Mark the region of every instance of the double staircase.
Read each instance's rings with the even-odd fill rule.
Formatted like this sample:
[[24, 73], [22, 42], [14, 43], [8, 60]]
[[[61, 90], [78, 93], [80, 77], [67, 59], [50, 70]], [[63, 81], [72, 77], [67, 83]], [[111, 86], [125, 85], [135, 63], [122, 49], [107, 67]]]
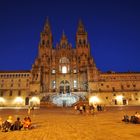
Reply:
[[79, 96], [76, 95], [71, 93], [67, 93], [63, 94], [58, 94], [52, 95], [51, 99], [52, 103], [58, 106], [63, 107], [61, 106], [66, 107], [70, 107], [71, 106], [78, 101], [79, 101]]

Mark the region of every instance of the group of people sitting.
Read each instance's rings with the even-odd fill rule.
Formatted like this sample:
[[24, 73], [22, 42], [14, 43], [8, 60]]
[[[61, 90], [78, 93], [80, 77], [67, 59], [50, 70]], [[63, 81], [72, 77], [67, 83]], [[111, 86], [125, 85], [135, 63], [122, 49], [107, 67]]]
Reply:
[[140, 124], [140, 115], [137, 111], [133, 116], [129, 117], [128, 115], [124, 115], [124, 117], [122, 121], [129, 123], [129, 122], [132, 123], [136, 124]]
[[23, 127], [24, 129], [24, 130], [32, 128], [31, 127], [31, 118], [28, 116], [23, 119], [23, 121], [21, 121], [19, 117], [16, 118], [18, 119], [14, 122], [13, 123], [12, 116], [9, 116], [7, 120], [3, 122], [2, 121], [1, 117], [0, 120], [0, 128], [2, 132], [6, 132], [10, 131], [21, 130]]

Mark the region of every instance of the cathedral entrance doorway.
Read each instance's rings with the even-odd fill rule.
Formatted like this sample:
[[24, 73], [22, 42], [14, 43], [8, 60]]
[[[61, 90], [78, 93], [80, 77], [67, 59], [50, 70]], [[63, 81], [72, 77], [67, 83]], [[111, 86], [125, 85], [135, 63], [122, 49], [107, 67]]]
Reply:
[[65, 94], [66, 93], [70, 93], [70, 83], [66, 80], [64, 80], [60, 82], [60, 88], [59, 86], [60, 92], [61, 93]]

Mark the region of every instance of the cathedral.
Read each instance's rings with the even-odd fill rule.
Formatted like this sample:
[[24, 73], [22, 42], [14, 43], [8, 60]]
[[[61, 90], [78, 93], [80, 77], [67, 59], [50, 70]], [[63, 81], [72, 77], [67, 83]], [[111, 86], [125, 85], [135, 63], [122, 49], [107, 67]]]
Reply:
[[140, 105], [140, 72], [116, 72], [112, 71], [104, 72], [100, 71], [97, 67], [93, 57], [90, 51], [90, 45], [88, 39], [88, 34], [86, 30], [82, 21], [79, 21], [76, 33], [76, 37], [75, 46], [68, 42], [68, 39], [63, 31], [60, 41], [53, 48], [53, 36], [48, 18], [40, 35], [40, 40], [38, 48], [38, 53], [35, 59], [31, 69], [27, 71], [0, 71], [0, 107], [13, 106], [17, 106], [22, 107], [31, 105], [38, 106], [44, 103], [50, 103], [57, 106], [71, 106], [79, 101], [87, 101], [91, 104], [116, 105]]

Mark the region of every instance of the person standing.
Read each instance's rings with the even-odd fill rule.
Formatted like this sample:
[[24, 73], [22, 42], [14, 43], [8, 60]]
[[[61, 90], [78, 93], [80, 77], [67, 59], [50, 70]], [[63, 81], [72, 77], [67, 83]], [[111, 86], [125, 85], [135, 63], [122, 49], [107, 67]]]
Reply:
[[2, 118], [0, 116], [0, 131], [2, 127]]
[[80, 110], [80, 114], [84, 113], [83, 112], [83, 107], [84, 106], [80, 105], [80, 109], [78, 110]]
[[29, 116], [31, 112], [31, 107], [29, 105], [28, 110], [28, 112], [27, 112]]
[[86, 105], [84, 103], [83, 108], [83, 112], [86, 113]]

